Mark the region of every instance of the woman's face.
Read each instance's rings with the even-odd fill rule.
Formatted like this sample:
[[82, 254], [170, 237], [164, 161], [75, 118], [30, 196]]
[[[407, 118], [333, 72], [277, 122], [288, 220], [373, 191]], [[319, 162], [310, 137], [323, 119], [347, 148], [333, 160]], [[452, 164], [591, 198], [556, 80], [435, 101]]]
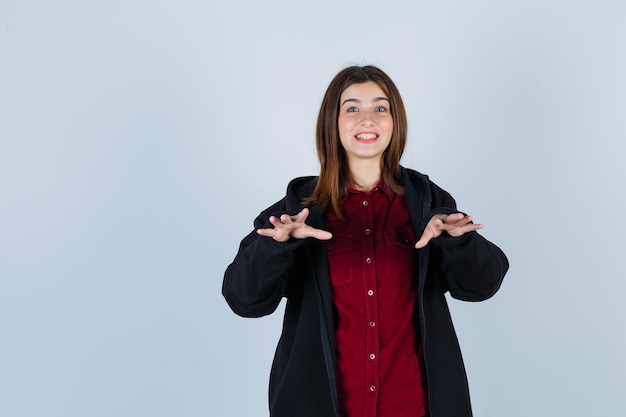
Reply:
[[340, 98], [340, 105], [338, 121], [338, 126], [340, 141], [347, 155], [348, 163], [369, 159], [379, 162], [383, 153], [390, 143], [393, 130], [393, 119], [391, 114], [389, 100], [377, 83], [369, 81], [364, 83], [354, 84], [344, 90]]

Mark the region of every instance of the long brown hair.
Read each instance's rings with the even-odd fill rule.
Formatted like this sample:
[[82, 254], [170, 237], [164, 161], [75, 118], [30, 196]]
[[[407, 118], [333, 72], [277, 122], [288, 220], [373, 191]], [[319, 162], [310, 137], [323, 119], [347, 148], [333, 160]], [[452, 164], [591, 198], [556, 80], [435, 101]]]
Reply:
[[316, 187], [310, 197], [304, 200], [305, 205], [314, 205], [321, 211], [326, 211], [331, 205], [338, 218], [343, 218], [340, 208], [340, 200], [344, 196], [351, 181], [346, 155], [339, 138], [338, 121], [341, 94], [351, 85], [371, 81], [377, 83], [389, 100], [391, 113], [393, 120], [393, 128], [391, 142], [381, 157], [381, 168], [383, 181], [387, 188], [397, 194], [403, 194], [404, 190], [401, 184], [400, 159], [406, 143], [407, 133], [407, 122], [405, 110], [399, 91], [389, 76], [377, 67], [373, 66], [350, 66], [339, 72], [330, 83], [323, 99], [318, 117], [316, 131], [316, 144], [318, 156], [320, 163], [320, 174]]

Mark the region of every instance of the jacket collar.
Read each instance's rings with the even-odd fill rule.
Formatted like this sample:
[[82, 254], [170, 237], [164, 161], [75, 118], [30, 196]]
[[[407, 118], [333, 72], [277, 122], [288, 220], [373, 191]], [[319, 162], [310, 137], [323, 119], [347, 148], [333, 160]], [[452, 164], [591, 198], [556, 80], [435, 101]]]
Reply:
[[[431, 198], [428, 177], [416, 171], [402, 167], [401, 166], [402, 184], [405, 188], [405, 199], [410, 213], [417, 215], [413, 220], [413, 224], [419, 227], [416, 223], [421, 223], [430, 210]], [[293, 197], [287, 199], [287, 210], [291, 213], [296, 213], [300, 211], [305, 207], [300, 202], [311, 195], [317, 183], [317, 177], [313, 176], [296, 178], [289, 183], [287, 194]], [[314, 227], [323, 228], [325, 224], [323, 213], [313, 207], [310, 207], [310, 213], [307, 223]], [[383, 186], [383, 191], [389, 196], [390, 191]]]

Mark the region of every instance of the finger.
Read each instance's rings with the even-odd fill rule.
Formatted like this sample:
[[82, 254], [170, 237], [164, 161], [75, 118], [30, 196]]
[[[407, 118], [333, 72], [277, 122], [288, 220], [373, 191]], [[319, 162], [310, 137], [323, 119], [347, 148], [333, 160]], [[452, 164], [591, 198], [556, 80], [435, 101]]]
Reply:
[[473, 217], [471, 216], [465, 216], [456, 222], [454, 223], [457, 224], [460, 226], [464, 226], [468, 224], [471, 224], [473, 220]]
[[276, 229], [268, 228], [264, 229], [257, 229], [257, 234], [264, 236], [271, 237], [275, 237], [275, 236], [277, 233]]
[[464, 233], [466, 233], [471, 231], [475, 231], [483, 228], [485, 226], [482, 224], [476, 224], [470, 223], [472, 224], [468, 224], [460, 228]]
[[450, 215], [446, 220], [443, 225], [442, 229], [448, 231], [452, 230], [456, 228], [463, 227], [471, 223], [473, 219], [472, 216], [465, 216], [461, 215], [460, 217], [455, 215], [454, 216]]
[[274, 228], [257, 229], [257, 234], [264, 236], [271, 237], [277, 241], [282, 242], [288, 240], [289, 236], [289, 230], [285, 229], [289, 227], [281, 220], [283, 216], [282, 215], [280, 219], [274, 216], [270, 216], [269, 220]]
[[292, 221], [293, 220], [297, 222], [302, 222], [304, 223], [307, 218], [309, 214], [309, 209], [307, 208], [305, 208], [299, 212], [296, 216], [292, 217]]
[[454, 227], [447, 231], [449, 235], [454, 237], [458, 237], [464, 234], [483, 228], [483, 224], [475, 224], [471, 223], [460, 227]]
[[452, 226], [456, 225], [460, 223], [465, 224], [463, 222], [465, 218], [465, 216], [461, 213], [454, 213], [441, 218], [442, 223], [445, 227]]
[[466, 217], [463, 213], [457, 212], [458, 213], [453, 213], [447, 216], [446, 217], [446, 222], [455, 222], [460, 220]]
[[280, 220], [282, 219], [277, 218], [274, 216], [270, 216], [269, 220], [271, 224], [275, 227], [277, 227], [283, 224], [284, 223]]
[[416, 242], [415, 247], [416, 249], [420, 249], [426, 246], [431, 239], [433, 238], [434, 234], [434, 232], [433, 232], [427, 228], [422, 235], [418, 241]]
[[307, 232], [308, 236], [319, 240], [328, 240], [332, 239], [332, 233], [329, 232], [321, 229], [311, 228], [307, 228], [309, 229]]
[[308, 208], [304, 208], [304, 209], [300, 211], [300, 212], [293, 216], [289, 216], [288, 214], [284, 214], [280, 216], [280, 221], [285, 224], [295, 223], [300, 222], [304, 223], [309, 214], [309, 212]]
[[257, 234], [262, 235], [260, 236], [270, 237], [279, 242], [286, 242], [290, 237], [289, 233], [286, 232], [281, 229], [275, 228], [274, 229], [270, 228], [268, 229], [257, 229]]
[[424, 237], [420, 238], [415, 245], [415, 248], [418, 249], [424, 248], [428, 243], [430, 241], [430, 237], [428, 237], [422, 236]]

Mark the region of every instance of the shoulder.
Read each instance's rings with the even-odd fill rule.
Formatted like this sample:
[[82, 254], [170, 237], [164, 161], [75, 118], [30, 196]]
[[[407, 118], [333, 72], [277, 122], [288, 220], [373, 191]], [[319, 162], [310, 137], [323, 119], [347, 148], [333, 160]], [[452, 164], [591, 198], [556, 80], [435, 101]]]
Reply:
[[288, 183], [285, 196], [273, 206], [267, 210], [276, 210], [277, 206], [282, 208], [279, 210], [285, 210], [290, 213], [299, 211], [305, 206], [302, 206], [301, 202], [312, 194], [317, 182], [318, 176], [306, 176], [302, 177], [298, 177], [293, 179]]
[[299, 177], [292, 179], [289, 183], [287, 187], [287, 193], [293, 192], [302, 193], [312, 192], [316, 185], [318, 177], [316, 176], [302, 176], [304, 177]]
[[404, 182], [409, 182], [414, 185], [418, 185], [423, 186], [427, 185], [430, 181], [428, 176], [415, 170], [401, 166], [401, 170]]
[[316, 176], [305, 176], [295, 178], [290, 181], [287, 187], [286, 196], [288, 198], [294, 198], [299, 201], [300, 201], [310, 196], [313, 192], [317, 183], [318, 177]]
[[451, 200], [454, 201], [449, 193], [432, 181], [429, 176], [418, 171], [409, 168], [401, 167], [403, 183], [409, 193], [414, 193], [421, 197], [425, 197], [432, 200], [437, 205]]
[[255, 220], [255, 228], [268, 227], [268, 218], [271, 216], [279, 216], [286, 213], [293, 215], [300, 211], [305, 207], [300, 203], [311, 194], [317, 182], [317, 177], [313, 176], [301, 177], [292, 179], [288, 184], [285, 196], [270, 206], [261, 211]]
[[403, 167], [401, 165], [402, 179], [402, 185], [407, 188], [407, 192], [414, 192], [420, 196], [430, 196], [432, 187], [434, 184], [427, 175], [412, 169]]

